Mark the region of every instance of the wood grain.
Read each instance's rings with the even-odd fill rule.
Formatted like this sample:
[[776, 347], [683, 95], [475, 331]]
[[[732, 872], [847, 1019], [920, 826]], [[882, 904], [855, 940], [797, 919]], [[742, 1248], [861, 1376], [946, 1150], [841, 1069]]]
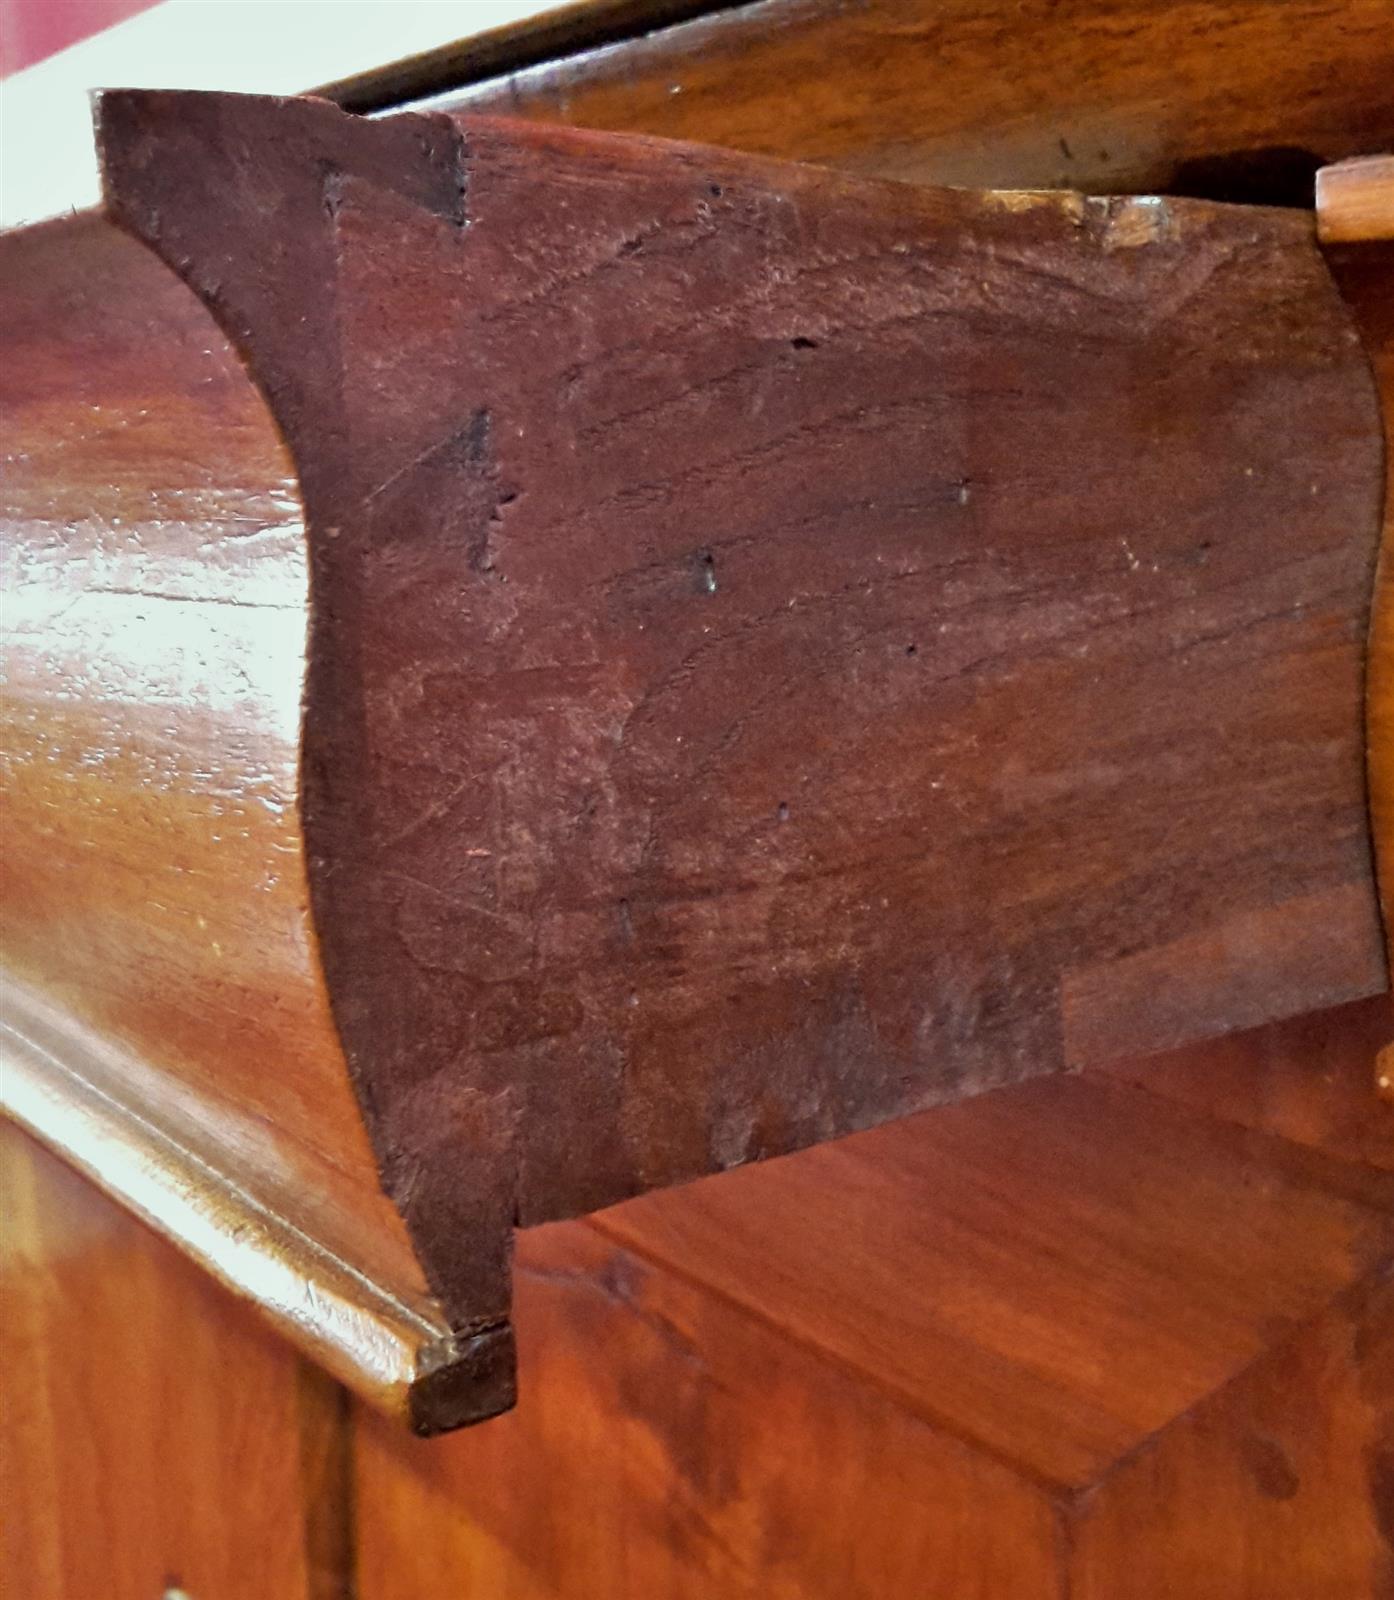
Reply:
[[[736, 1174], [633, 1201], [584, 1223], [536, 1229], [520, 1238], [517, 1313], [522, 1381], [519, 1409], [463, 1438], [422, 1447], [366, 1417], [356, 1436], [359, 1576], [365, 1600], [402, 1600], [459, 1585], [508, 1600], [564, 1600], [602, 1594], [899, 1600], [924, 1594], [1043, 1600], [1074, 1592], [1096, 1600], [1383, 1600], [1391, 1577], [1386, 1421], [1394, 1401], [1388, 1285], [1394, 1254], [1394, 1186], [1350, 1192], [1344, 1162], [1090, 1077], [1025, 1084]], [[1328, 1019], [1328, 1036], [1356, 1050], [1363, 1024], [1353, 1010]]]
[[6, 996], [0, 1102], [285, 1325], [340, 1375], [397, 1412], [454, 1417], [441, 1385], [462, 1352], [431, 1298], [398, 1214], [381, 1190], [330, 1012], [309, 907], [298, 800], [300, 708], [305, 666], [307, 565], [301, 504], [291, 462], [263, 401], [205, 308], [148, 250], [90, 214], [4, 237], [0, 327], [5, 533], [4, 849], [0, 861]]
[[1394, 1453], [1390, 1425], [1394, 1395], [1394, 1288], [1386, 1272], [1356, 1286], [1324, 1315], [1277, 1344], [1271, 1353], [1120, 1467], [1073, 1523], [1072, 1594], [1082, 1600], [1185, 1596], [1190, 1600], [1380, 1600], [1394, 1592]]
[[954, 1600], [1044, 1600], [1055, 1593], [1056, 1516], [1042, 1489], [909, 1413], [896, 1396], [876, 1390], [682, 1274], [617, 1249], [581, 1224], [559, 1224], [523, 1235], [519, 1260], [520, 1408], [471, 1432], [462, 1451], [447, 1439], [423, 1449], [366, 1415], [355, 1430], [358, 1578], [362, 1600], [406, 1600], [455, 1592], [505, 1600], [662, 1594], [676, 1600], [802, 1600], [829, 1595], [854, 1600], [909, 1600], [928, 1581]]
[[763, 0], [599, 48], [585, 49], [442, 94], [426, 104], [721, 144], [755, 153], [837, 166], [857, 173], [929, 183], [1008, 188], [1059, 187], [1098, 192], [1155, 191], [1267, 203], [1309, 205], [1317, 165], [1394, 146], [1394, 36], [1386, 0], [1246, 0], [1239, 5], [1190, 0], [1022, 0], [1008, 7], [975, 0]]
[[1318, 235], [1327, 244], [1394, 240], [1394, 155], [1363, 157], [1321, 168], [1316, 177], [1316, 204]]
[[1361, 672], [1380, 495], [1375, 402], [1360, 350], [1302, 218], [1199, 204], [984, 195], [870, 184], [711, 150], [442, 116], [355, 121], [320, 103], [125, 93], [103, 98], [99, 130], [113, 212], [185, 274], [242, 343], [294, 450], [309, 518], [314, 609], [307, 707], [305, 816], [315, 910], [335, 1012], [386, 1177], [454, 1323], [484, 1336], [504, 1325], [508, 1231], [1033, 1074], [1349, 1000], [1385, 986], [1364, 819]]
[[122, 1079], [136, 1074], [112, 1069], [112, 1047], [97, 1035], [79, 1033], [70, 1018], [12, 982], [6, 987], [4, 1019], [0, 1021], [0, 1110], [182, 1251], [222, 1285], [252, 1304], [293, 1346], [396, 1420], [430, 1432], [458, 1421], [441, 1390], [464, 1354], [443, 1315], [424, 1295], [403, 1299], [391, 1283], [373, 1279], [301, 1225], [308, 1207], [274, 1209], [269, 1196], [226, 1151], [213, 1149], [206, 1161], [159, 1126], [159, 1108], [123, 1089]]
[[302, 510], [292, 464], [263, 401], [205, 308], [152, 254], [107, 222], [90, 215], [6, 236], [0, 387], [5, 452], [4, 939], [6, 966], [118, 1051], [111, 1059], [123, 1086], [203, 1155], [239, 1165], [372, 1277], [421, 1284], [401, 1227], [384, 1198], [346, 1077], [316, 956], [296, 803], [307, 574]]
[[870, 1375], [911, 1409], [1010, 1458], [1037, 1479], [1076, 1492], [1263, 1352], [1275, 1326], [1302, 1323], [1388, 1258], [1394, 1175], [1385, 1175], [1377, 1197], [1349, 1195], [1343, 1165], [1246, 1129], [1216, 1124], [1126, 1085], [1086, 1077], [1039, 1081], [934, 1113], [689, 1190], [648, 1196], [594, 1219], [601, 1232], [626, 1247], [679, 1268], [783, 1331]]
[[1392, 1035], [1389, 997], [1381, 997], [1169, 1052], [1121, 1058], [1098, 1069], [1161, 1096], [1178, 1101], [1215, 1118], [1257, 1128], [1337, 1156], [1349, 1169], [1349, 1182], [1360, 1185], [1362, 1169], [1394, 1170], [1394, 1106], [1379, 1096], [1372, 1067]]
[[345, 1419], [335, 1389], [179, 1254], [10, 1125], [0, 1123], [0, 1170], [5, 1220], [0, 1256], [5, 1312], [0, 1322], [0, 1489], [0, 1585], [17, 1600], [157, 1600], [169, 1590], [227, 1600], [344, 1600], [349, 1552], [343, 1474]]
[[[1357, 320], [1380, 392], [1385, 444], [1385, 500], [1380, 552], [1375, 575], [1366, 671], [1367, 761], [1371, 828], [1388, 954], [1394, 962], [1394, 944], [1390, 943], [1389, 930], [1394, 927], [1394, 241], [1377, 239], [1361, 242], [1333, 242], [1326, 246], [1327, 256], [1338, 283]], [[1387, 1097], [1394, 1101], [1394, 1044], [1385, 1045], [1376, 1081]]]

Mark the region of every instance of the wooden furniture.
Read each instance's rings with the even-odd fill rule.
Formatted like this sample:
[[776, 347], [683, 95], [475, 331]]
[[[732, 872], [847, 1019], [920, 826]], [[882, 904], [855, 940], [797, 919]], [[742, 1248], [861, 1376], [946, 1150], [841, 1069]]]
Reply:
[[[1210, 204], [888, 190], [744, 157], [441, 119], [351, 124], [328, 108], [110, 98], [102, 134], [112, 212], [24, 235], [11, 315], [25, 613], [7, 746], [22, 770], [9, 853], [12, 1110], [395, 1422], [374, 1421], [156, 1240], [16, 1134], [5, 1145], [23, 1220], [13, 1355], [36, 1381], [11, 1404], [12, 1584], [82, 1596], [115, 1542], [115, 1592], [630, 1594], [1381, 1595], [1388, 1587], [1389, 1116], [1372, 1091], [1386, 983], [1365, 823], [1361, 668], [1382, 497], [1373, 391], [1304, 216]], [[1285, 152], [1279, 110], [1242, 92], [1277, 37], [1276, 7], [1237, 12], [1162, 127], [1154, 86], [1179, 13], [1086, 6], [986, 37], [956, 13], [763, 6], [464, 88], [464, 105], [698, 136], [918, 180], [1168, 187], [1233, 199], [1292, 199], [1318, 160], [1388, 145], [1375, 12], [1349, 7], [1293, 69], [1335, 87], [1294, 97]], [[1013, 128], [984, 139], [988, 110], [886, 56], [954, 38], [965, 63], [1055, 40], [1055, 73], [1105, 35], [1125, 41], [1073, 87], [1020, 70]], [[490, 1414], [512, 1397], [508, 1230], [1002, 1084], [995, 1092], [812, 1152], [521, 1235], [516, 1275], [522, 1409], [452, 1442], [405, 1438]], [[1387, 359], [1387, 265], [1373, 245], [1331, 257], [1368, 349]], [[143, 1513], [91, 1461], [171, 1460], [176, 1491], [147, 1541], [111, 1533]], [[794, 113], [770, 62], [829, 58], [841, 112]], [[964, 377], [952, 427], [924, 418], [921, 348]], [[239, 1568], [231, 1517], [279, 1523], [263, 1570]], [[57, 1335], [84, 1301], [121, 1326], [99, 1351]], [[255, 1486], [222, 1443], [243, 1433], [277, 1467]], [[641, 739], [617, 766], [603, 740], [639, 709]], [[1082, 137], [1113, 113], [1127, 163]], [[575, 372], [565, 353], [594, 328], [614, 330]], [[68, 1406], [111, 1395], [81, 1438]], [[265, 1398], [217, 1387], [218, 1370], [244, 1372]], [[1135, 405], [1099, 412], [1106, 373]], [[1079, 757], [1106, 725], [1109, 769]], [[84, 1229], [109, 1240], [84, 1279]], [[392, 91], [436, 89], [428, 62]], [[178, 624], [181, 676], [156, 644]], [[632, 89], [604, 113], [617, 60]], [[1036, 170], [1054, 140], [1071, 171]]]
[[516, 1412], [446, 1439], [418, 1441], [375, 1411], [343, 1405], [325, 1381], [184, 1260], [16, 1132], [8, 1136], [6, 1372], [6, 1434], [5, 1592], [39, 1596], [219, 1595], [234, 1600], [486, 1596], [496, 1600], [612, 1595], [862, 1597], [981, 1594], [997, 1600], [1048, 1600], [1065, 1590], [1097, 1600], [1371, 1600], [1388, 1592], [1390, 1336], [1394, 1113], [1372, 1098], [1368, 1058], [1388, 1029], [1380, 1000], [1097, 1074], [1034, 1081], [769, 1164], [522, 1235], [516, 1272], [522, 1385]]
[[[115, 1096], [141, 1154], [121, 1157], [123, 1117], [105, 1116], [107, 1175], [160, 1149], [309, 1241], [296, 1260], [327, 1262], [336, 1309], [368, 1279], [407, 1377], [387, 1376], [361, 1307], [334, 1365], [432, 1431], [491, 1414], [511, 1401], [510, 1232], [1038, 1073], [1154, 1050], [1373, 993], [1386, 983], [1366, 832], [1361, 674], [1382, 496], [1377, 402], [1354, 328], [1301, 217], [1204, 203], [885, 187], [701, 148], [414, 114], [370, 123], [311, 100], [107, 93], [97, 119], [110, 214], [16, 234], [10, 339], [19, 587], [37, 609], [18, 637], [11, 960], [33, 992], [21, 1051], [43, 1097]], [[210, 391], [208, 311], [241, 346], [291, 455], [228, 350]], [[69, 464], [96, 407], [123, 417], [79, 474]], [[211, 619], [219, 653], [189, 671], [189, 611]], [[229, 1043], [213, 997], [275, 1030]], [[425, 1283], [446, 1326], [417, 1337]], [[276, 1313], [304, 1321], [304, 1297], [277, 1291]], [[378, 1165], [352, 1126], [351, 1079]], [[407, 1227], [383, 1215], [377, 1173]]]

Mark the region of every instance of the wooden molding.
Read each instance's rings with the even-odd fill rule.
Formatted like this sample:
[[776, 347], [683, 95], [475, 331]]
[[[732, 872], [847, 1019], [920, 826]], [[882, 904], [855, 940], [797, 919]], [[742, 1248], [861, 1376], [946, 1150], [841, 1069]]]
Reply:
[[428, 1429], [462, 1420], [452, 1369], [479, 1391], [478, 1350], [453, 1342], [394, 1208], [382, 1193], [330, 1013], [309, 913], [297, 795], [307, 576], [303, 514], [292, 465], [264, 403], [205, 307], [149, 250], [91, 214], [5, 236], [0, 388], [6, 458], [3, 922], [6, 1020], [0, 1099], [6, 1110], [260, 1306], [284, 1331], [365, 1396]]
[[81, 218], [7, 240], [24, 294], [10, 328], [18, 569], [45, 600], [17, 645], [19, 768], [10, 796], [26, 844], [12, 870], [9, 961], [25, 985], [118, 1050], [135, 1127], [151, 1102], [255, 1176], [266, 1209], [423, 1315], [452, 1375], [430, 1426], [490, 1414], [511, 1399], [511, 1232], [1027, 1077], [1155, 1050], [1375, 993], [1386, 985], [1365, 815], [1361, 678], [1382, 493], [1376, 401], [1355, 332], [1301, 215], [1196, 202], [937, 190], [874, 183], [706, 148], [426, 113], [365, 122], [322, 102], [128, 91], [101, 97], [98, 129], [110, 219]]
[[458, 1339], [429, 1299], [405, 1300], [296, 1226], [293, 1218], [240, 1185], [224, 1150], [203, 1158], [149, 1119], [155, 1108], [131, 1103], [126, 1086], [130, 1073], [112, 1069], [110, 1042], [81, 1034], [69, 1019], [10, 981], [4, 989], [5, 1016], [0, 1022], [0, 1110], [182, 1249], [215, 1278], [260, 1309], [276, 1329], [314, 1361], [373, 1405], [425, 1435], [473, 1421], [481, 1385], [481, 1351]]

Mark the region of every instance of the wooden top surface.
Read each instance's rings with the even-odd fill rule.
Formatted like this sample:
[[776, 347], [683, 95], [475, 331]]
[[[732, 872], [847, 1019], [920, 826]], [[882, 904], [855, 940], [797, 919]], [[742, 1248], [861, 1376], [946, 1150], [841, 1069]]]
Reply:
[[[628, 1203], [591, 1219], [601, 1233], [704, 1287], [895, 1396], [906, 1409], [973, 1440], [1055, 1487], [1081, 1487], [1330, 1302], [1346, 1283], [1394, 1258], [1394, 1172], [1352, 1169], [1323, 1151], [1198, 1113], [1148, 1090], [1087, 1075], [1018, 1086], [782, 1160]], [[1340, 1078], [1360, 1096], [1394, 1166], [1394, 1123], [1376, 1104], [1369, 1074], [1369, 1035], [1388, 1026], [1387, 1006], [1379, 1002], [1321, 1018], [1266, 1048], [1310, 1072], [1321, 1063], [1312, 1029], [1325, 1030], [1325, 1070], [1305, 1098], [1315, 1108]], [[549, 1258], [548, 1229], [520, 1241], [520, 1272]], [[1264, 1095], [1256, 1082], [1232, 1098], [1257, 1119]], [[1197, 1087], [1206, 1079], [1206, 1054], [1198, 1051], [1188, 1074]]]

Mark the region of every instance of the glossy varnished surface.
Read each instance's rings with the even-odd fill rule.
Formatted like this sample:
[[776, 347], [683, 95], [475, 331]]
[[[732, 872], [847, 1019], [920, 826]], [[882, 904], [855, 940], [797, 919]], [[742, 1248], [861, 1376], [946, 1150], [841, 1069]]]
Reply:
[[0, 1028], [0, 1109], [138, 1217], [173, 1242], [218, 1281], [252, 1304], [295, 1348], [395, 1418], [438, 1429], [450, 1416], [420, 1403], [422, 1368], [448, 1367], [457, 1353], [447, 1322], [424, 1294], [403, 1295], [400, 1284], [370, 1277], [360, 1265], [376, 1243], [347, 1258], [309, 1228], [335, 1197], [274, 1189], [240, 1159], [234, 1146], [180, 1144], [178, 1120], [167, 1115], [159, 1088], [145, 1083], [140, 1062], [121, 1058], [109, 1040], [77, 1025], [73, 1017], [9, 978]]
[[[11, 1110], [61, 1148], [80, 1129], [71, 1157], [119, 1192], [138, 1175], [129, 1202], [302, 1334], [343, 1346], [330, 1365], [401, 1404], [404, 1346], [384, 1364], [371, 1354], [377, 1301], [401, 1327], [442, 1331], [395, 1211], [380, 1191], [329, 1010], [309, 913], [297, 794], [307, 575], [304, 527], [292, 466], [263, 402], [205, 308], [153, 255], [108, 223], [88, 215], [5, 237], [1, 380], [5, 451], [4, 958], [10, 977], [6, 1087]], [[354, 1275], [370, 1284], [363, 1330], [353, 1333]], [[340, 1283], [317, 1298], [317, 1258]], [[83, 1086], [65, 1114], [64, 1069]], [[260, 1267], [255, 1239], [280, 1238]]]
[[1377, 1095], [1373, 1064], [1394, 1033], [1389, 997], [1380, 997], [1176, 1051], [1121, 1058], [1099, 1069], [1164, 1098], [1176, 1100], [1211, 1117], [1263, 1130], [1299, 1145], [1321, 1149], [1342, 1159], [1353, 1191], [1367, 1180], [1382, 1189], [1384, 1180], [1374, 1175], [1394, 1170], [1394, 1103]]
[[[519, 1251], [520, 1409], [458, 1439], [414, 1445], [394, 1424], [353, 1409], [163, 1243], [16, 1133], [0, 1134], [5, 1216], [0, 1565], [7, 1591], [35, 1600], [147, 1600], [164, 1592], [280, 1600], [409, 1600], [477, 1593], [495, 1600], [582, 1600], [662, 1594], [674, 1600], [966, 1600], [1386, 1600], [1394, 1574], [1388, 1414], [1394, 1403], [1394, 1187], [1345, 1155], [1340, 1119], [1356, 1097], [1354, 1079], [1332, 1091], [1333, 1066], [1368, 1050], [1368, 1008], [1355, 1007], [1195, 1052], [1170, 1064], [1169, 1093], [1199, 1107], [1214, 1076], [1228, 1083], [1227, 1126], [1134, 1087], [1054, 1078], [911, 1119], [846, 1142], [523, 1236]], [[1265, 1133], [1264, 1062], [1306, 1061], [1304, 1145]]]
[[[1387, 1174], [1369, 1188], [1318, 1129], [1337, 1125], [1356, 1088], [1331, 1089], [1331, 1062], [1368, 1056], [1368, 1019], [1353, 1009], [1198, 1050], [1171, 1070], [1172, 1091], [1199, 1102], [1213, 1073], [1230, 1080], [1229, 1125], [1127, 1085], [1055, 1079], [1002, 1091], [822, 1148], [522, 1237], [518, 1273], [520, 1408], [467, 1437], [422, 1449], [366, 1418], [358, 1436], [359, 1580], [371, 1600], [409, 1600], [460, 1585], [506, 1600], [586, 1600], [598, 1593], [793, 1600], [1059, 1600], [1384, 1600], [1394, 1579], [1387, 1418], [1394, 1401], [1393, 1186]], [[1309, 1065], [1307, 1147], [1243, 1128], [1265, 1120], [1263, 1063], [1276, 1057]]]
[[832, 0], [766, 0], [759, 4], [713, 8], [715, 14], [467, 86], [430, 103], [446, 107], [702, 141], [885, 177], [982, 187], [1072, 187], [1099, 192], [1161, 191], [1308, 204], [1317, 164], [1394, 146], [1394, 36], [1386, 0], [1245, 0], [1238, 4], [1168, 0], [875, 0], [851, 6]]
[[[1207, 1121], [1129, 1086], [1083, 1076], [1022, 1086], [924, 1116], [905, 1128], [879, 1130], [693, 1191], [646, 1197], [595, 1219], [607, 1238], [689, 1269], [699, 1260], [704, 1283], [873, 1374], [911, 1407], [1008, 1454], [1036, 1477], [1062, 1487], [1084, 1489], [1144, 1439], [1262, 1353], [1274, 1323], [1301, 1324], [1349, 1285], [1391, 1262], [1394, 1174], [1364, 1199], [1348, 1195], [1342, 1162], [1322, 1163], [1265, 1136]], [[760, 1265], [780, 1217], [785, 1240], [777, 1273]], [[845, 1263], [856, 1260], [856, 1293], [842, 1289]]]
[[5, 1221], [0, 1241], [0, 1362], [5, 1377], [0, 1387], [0, 1587], [15, 1600], [157, 1600], [165, 1594], [224, 1600], [345, 1600], [348, 1552], [342, 1477], [342, 1395], [172, 1248], [9, 1124], [0, 1122], [0, 1189]]

